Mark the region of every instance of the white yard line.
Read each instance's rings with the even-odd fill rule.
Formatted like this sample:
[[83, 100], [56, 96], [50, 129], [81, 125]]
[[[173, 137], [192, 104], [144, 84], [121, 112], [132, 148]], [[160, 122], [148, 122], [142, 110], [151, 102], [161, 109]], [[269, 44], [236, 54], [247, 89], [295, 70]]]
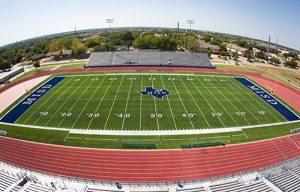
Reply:
[[188, 92], [190, 96], [194, 102], [198, 110], [201, 114], [203, 118], [207, 124], [210, 129], [211, 127], [211, 126], [205, 117], [198, 104], [195, 100], [194, 98], [187, 87], [186, 88], [185, 84], [181, 78], [179, 78], [184, 86]]
[[[92, 95], [90, 96], [89, 100], [88, 100], [78, 116], [77, 117], [72, 126], [72, 130], [73, 129], [76, 123], [79, 119], [81, 116], [83, 112], [86, 108], [89, 103], [94, 95], [95, 95], [95, 92], [96, 94], [98, 90], [106, 78], [105, 76], [100, 83], [94, 91]], [[96, 81], [98, 80], [93, 80]], [[94, 117], [94, 114], [93, 115]]]
[[[102, 103], [102, 101], [105, 99], [103, 99], [106, 95], [106, 94], [109, 89], [111, 84], [112, 84], [113, 80], [112, 80], [109, 85], [110, 86], [107, 86], [106, 90], [102, 96], [102, 97], [96, 108], [94, 112], [94, 114], [97, 112], [99, 108]], [[94, 116], [93, 116], [90, 121], [87, 127], [87, 129], [89, 129], [92, 122], [94, 118]]]
[[[158, 118], [157, 108], [156, 104], [156, 100], [155, 99], [157, 98], [153, 97], [154, 105], [155, 109], [155, 113], [156, 115], [155, 116], [157, 125], [158, 131], [160, 130]], [[153, 77], [151, 73], [151, 77], [152, 87], [154, 87], [153, 81]]]
[[[243, 103], [242, 101], [241, 103], [240, 99], [237, 99], [237, 97], [233, 95], [231, 91], [228, 91], [228, 89], [224, 89], [236, 100], [234, 101], [237, 101], [243, 106], [245, 110], [253, 116], [261, 125], [262, 122], [256, 117], [257, 116], [253, 114]], [[222, 85], [219, 80], [219, 78], [217, 81], [219, 85]], [[231, 102], [227, 97], [225, 98], [230, 102]], [[243, 117], [246, 119], [246, 118], [244, 115]], [[216, 78], [212, 78], [215, 79], [216, 81]], [[241, 112], [239, 111], [238, 111], [236, 112]], [[235, 90], [234, 88], [233, 90]], [[250, 123], [249, 125], [251, 125]], [[235, 82], [234, 83], [235, 85]]]
[[[143, 96], [144, 95], [140, 94], [140, 120], [139, 124], [140, 126], [140, 130], [142, 130], [142, 100]], [[143, 74], [142, 76], [140, 89], [142, 92], [143, 88]]]
[[[53, 114], [50, 119], [49, 119], [45, 125], [46, 127], [50, 121], [51, 122], [52, 119], [55, 115], [62, 107], [68, 100], [69, 99], [73, 96], [74, 93], [78, 90], [80, 86], [79, 86], [71, 93], [73, 94], [70, 94], [68, 98], [64, 100], [64, 101], [60, 106]], [[86, 80], [82, 81], [81, 81], [80, 85], [84, 83], [88, 78]], [[51, 106], [55, 103], [53, 101], [53, 104]], [[73, 81], [76, 82], [78, 81]]]
[[129, 90], [127, 98], [124, 112], [123, 116], [122, 127], [121, 125], [121, 129], [122, 131], [124, 126], [126, 115], [127, 109], [130, 95], [131, 93], [131, 89], [133, 81], [134, 81], [132, 77]]
[[76, 129], [60, 128], [54, 127], [36, 126], [30, 125], [16, 124], [6, 123], [0, 122], [0, 125], [8, 125], [16, 127], [23, 127], [36, 129], [55, 130], [66, 131], [70, 131], [70, 133], [79, 134], [86, 134], [107, 135], [172, 135], [199, 134], [218, 133], [229, 132], [242, 131], [242, 129], [247, 129], [265, 127], [266, 127], [291, 124], [300, 122], [300, 120], [296, 121], [292, 121], [269, 124], [255, 125], [248, 126], [226, 127], [220, 127], [212, 129], [204, 129], [176, 130], [168, 130], [152, 131], [144, 130], [146, 131], [134, 130], [129, 131], [127, 130], [100, 130], [96, 129], [92, 130], [92, 129], [88, 130], [84, 129]]
[[[236, 124], [238, 126], [239, 126], [238, 124], [233, 117], [229, 114], [227, 110], [215, 96], [215, 95], [211, 93], [211, 91], [207, 88], [205, 84], [197, 78], [195, 79], [199, 80], [197, 81], [201, 83], [212, 96], [214, 99], [215, 97], [215, 101], [217, 101], [228, 114], [231, 118]], [[225, 127], [224, 123], [222, 121], [219, 116], [217, 116], [218, 118], [221, 122], [224, 127]], [[198, 91], [199, 93], [199, 90], [197, 86], [193, 83], [196, 88]], [[215, 113], [215, 110], [214, 111]]]
[[[237, 113], [239, 111], [233, 103], [229, 100], [228, 99], [219, 89], [217, 89], [219, 93], [221, 93], [222, 96], [228, 101], [229, 101], [229, 102], [233, 107], [236, 111]], [[251, 124], [244, 115], [243, 117], [246, 121], [248, 124], [249, 126]], [[213, 83], [209, 82], [212, 86], [216, 88]], [[225, 106], [224, 108], [223, 104], [221, 104], [223, 107], [225, 110]], [[227, 113], [230, 115], [227, 110], [226, 108]], [[236, 122], [235, 119], [234, 121]]]
[[[174, 114], [171, 106], [170, 103], [168, 96], [166, 96], [168, 102], [169, 108], [171, 112], [171, 114], [175, 127], [176, 131], [178, 129], [177, 126], [174, 116]], [[160, 76], [164, 89], [166, 89], [162, 76], [160, 74]]]
[[[86, 87], [79, 97], [79, 98], [76, 99], [75, 103], [72, 104], [71, 108], [68, 109], [68, 112], [71, 112], [74, 107], [75, 107], [78, 102], [79, 100], [80, 102], [80, 99], [84, 94], [90, 87], [94, 82], [93, 80], [87, 87], [86, 85]], [[60, 126], [63, 122], [67, 116], [68, 115], [65, 115], [60, 122], [58, 126], [59, 128]], [[87, 79], [89, 79], [88, 77]]]
[[[184, 104], [179, 92], [178, 91], [178, 90], [172, 78], [170, 76], [171, 80], [171, 81], [173, 85], [180, 100], [184, 109], [186, 114], [188, 114], [189, 114]], [[190, 117], [188, 116], [190, 115], [187, 115], [188, 118], [191, 124], [193, 129], [195, 129], [195, 128], [192, 122]]]
[[[40, 103], [42, 104], [38, 107], [39, 108], [35, 110], [34, 113], [33, 113], [22, 123], [26, 124], [28, 120], [30, 120], [32, 116], [36, 114], [36, 112], [44, 106], [50, 98], [51, 98], [58, 92], [62, 89], [66, 87], [65, 86], [72, 80], [67, 80], [67, 82], [64, 82], [66, 83], [55, 91], [54, 92], [48, 99], [43, 99], [46, 100], [42, 102], [44, 103]], [[58, 97], [57, 97], [55, 101], [48, 107], [47, 108], [45, 111], [47, 112], [50, 107], [62, 96]], [[40, 120], [41, 116], [38, 116], [40, 117], [36, 120], [35, 121], [33, 124], [35, 125], [37, 121], [38, 122]], [[63, 95], [67, 90], [68, 89], [65, 89], [62, 94]], [[47, 92], [44, 96], [51, 91], [51, 90]], [[42, 98], [38, 99], [41, 100], [41, 99]]]
[[113, 109], [115, 101], [116, 101], [116, 98], [119, 92], [121, 86], [123, 82], [125, 75], [123, 75], [121, 83], [119, 85], [118, 89], [116, 93], [111, 107], [107, 118], [104, 126], [104, 130], [106, 130], [106, 127], [110, 117], [112, 109]]
[[[251, 99], [247, 99], [244, 95], [245, 93], [246, 94], [252, 98], [251, 100], [258, 104], [260, 106], [265, 110], [268, 111], [268, 109], [256, 99], [253, 98], [255, 96], [255, 94], [251, 95], [250, 93], [252, 93], [246, 89], [244, 89], [240, 87], [236, 84], [234, 82], [234, 84], [237, 89], [233, 88], [235, 89], [232, 89], [238, 93], [240, 93], [240, 97], [241, 95], [245, 100], [246, 101], [250, 104], [251, 104], [255, 107], [257, 111], [259, 111], [261, 110], [257, 107], [258, 106], [250, 102], [250, 100]], [[264, 115], [262, 116], [271, 123], [271, 120]], [[274, 116], [271, 112], [270, 114], [274, 117], [279, 121], [276, 116]], [[244, 94], [242, 94], [238, 91], [242, 91]]]

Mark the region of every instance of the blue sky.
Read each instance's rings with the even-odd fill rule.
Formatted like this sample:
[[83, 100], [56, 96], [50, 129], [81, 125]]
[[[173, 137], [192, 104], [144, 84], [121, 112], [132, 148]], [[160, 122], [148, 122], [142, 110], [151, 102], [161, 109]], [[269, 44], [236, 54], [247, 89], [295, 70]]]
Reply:
[[267, 40], [269, 35], [271, 35], [271, 40], [275, 43], [278, 36], [279, 43], [300, 50], [300, 0], [0, 0], [0, 46], [25, 39], [43, 35], [74, 30], [75, 25], [78, 30], [83, 29], [108, 27], [105, 21], [106, 18], [114, 18], [115, 22], [112, 27], [137, 26], [166, 27], [176, 27], [178, 21], [182, 28], [188, 28], [186, 20], [191, 19], [195, 20], [194, 29], [198, 29], [236, 34], [251, 37]]

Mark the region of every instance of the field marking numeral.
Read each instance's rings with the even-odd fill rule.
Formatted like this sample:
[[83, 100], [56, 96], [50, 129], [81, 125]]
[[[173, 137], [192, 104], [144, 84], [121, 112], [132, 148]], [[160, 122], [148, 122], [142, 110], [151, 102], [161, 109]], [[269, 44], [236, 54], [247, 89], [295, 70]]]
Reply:
[[98, 78], [93, 78], [90, 80], [94, 81], [98, 80]]
[[73, 81], [80, 81], [80, 79], [76, 79]]
[[211, 115], [213, 117], [221, 117], [223, 114], [224, 113], [218, 112], [212, 112]]
[[128, 78], [128, 80], [136, 80], [136, 78], [135, 77], [132, 77]]
[[163, 115], [159, 113], [160, 114], [155, 114], [153, 113], [149, 116], [153, 119], [154, 118], [162, 118], [163, 116]]
[[209, 82], [211, 82], [213, 80], [205, 78], [204, 81]]
[[246, 112], [236, 112], [236, 115], [241, 116], [245, 116], [246, 114]]
[[112, 80], [117, 80], [117, 78], [110, 78], [107, 80], [114, 81]]
[[47, 116], [48, 114], [48, 112], [39, 112], [41, 116]]
[[131, 116], [131, 114], [127, 113], [125, 114], [116, 114], [117, 117], [122, 118], [130, 118]]
[[188, 81], [194, 81], [194, 79], [190, 78], [185, 79]]
[[63, 117], [69, 117], [73, 114], [71, 113], [64, 112], [59, 114]]
[[172, 81], [176, 80], [176, 78], [172, 78], [170, 77], [168, 78], [169, 82], [171, 79]]
[[221, 78], [220, 82], [228, 82], [226, 80], [222, 79]]
[[265, 115], [267, 113], [264, 111], [259, 111], [257, 112], [261, 115]]
[[155, 80], [155, 77], [150, 77], [147, 79], [151, 80]]
[[192, 118], [197, 115], [194, 113], [186, 113], [188, 114], [184, 113], [183, 112], [182, 117], [187, 118], [187, 117]]
[[100, 114], [98, 113], [87, 113], [86, 115], [90, 118], [95, 117], [96, 118], [100, 116]]

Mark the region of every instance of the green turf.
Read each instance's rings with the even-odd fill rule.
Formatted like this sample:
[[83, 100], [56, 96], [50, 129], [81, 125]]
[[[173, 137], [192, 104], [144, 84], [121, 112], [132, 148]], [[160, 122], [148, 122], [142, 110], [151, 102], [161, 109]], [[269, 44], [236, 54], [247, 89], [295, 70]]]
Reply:
[[163, 149], [180, 148], [180, 144], [190, 144], [206, 142], [223, 141], [227, 144], [240, 143], [265, 139], [288, 135], [290, 130], [296, 128], [300, 128], [300, 122], [289, 124], [284, 125], [270, 126], [259, 128], [245, 129], [240, 132], [233, 132], [213, 134], [180, 135], [158, 136], [122, 136], [100, 135], [69, 134], [65, 131], [45, 130], [21, 127], [6, 125], [0, 125], [0, 129], [8, 131], [8, 137], [45, 143], [74, 146], [99, 148], [114, 149], [122, 149], [121, 142], [140, 143], [155, 143], [158, 149]]
[[[60, 83], [38, 101], [18, 119], [17, 123], [31, 125], [63, 128], [78, 129], [113, 130], [172, 130], [199, 129], [231, 127], [276, 123], [286, 121], [279, 113], [272, 108], [264, 101], [235, 80], [232, 76], [197, 76], [190, 74], [179, 75], [139, 74], [113, 74], [109, 75], [99, 74], [101, 75], [81, 76], [68, 76]], [[146, 86], [152, 86], [157, 89], [167, 89], [171, 93], [162, 99], [157, 99], [150, 95], [143, 96], [138, 92], [145, 89]]]

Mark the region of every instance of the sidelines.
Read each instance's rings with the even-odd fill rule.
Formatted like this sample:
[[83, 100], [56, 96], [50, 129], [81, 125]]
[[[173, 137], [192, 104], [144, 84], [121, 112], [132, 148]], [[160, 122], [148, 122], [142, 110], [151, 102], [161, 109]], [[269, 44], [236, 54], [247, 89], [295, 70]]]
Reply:
[[239, 77], [240, 78], [235, 77], [235, 79], [262, 99], [266, 102], [280, 114], [284, 117], [289, 121], [295, 121], [300, 120], [300, 117], [297, 115], [286, 106], [280, 102], [280, 101], [273, 97], [269, 94], [263, 89], [247, 79]]
[[81, 134], [85, 134], [106, 135], [130, 135], [134, 136], [145, 135], [184, 135], [199, 134], [220, 133], [229, 132], [242, 131], [242, 129], [247, 129], [265, 127], [290, 124], [296, 123], [300, 123], [300, 120], [296, 121], [291, 121], [269, 124], [255, 125], [251, 126], [231, 127], [224, 127], [208, 129], [198, 129], [190, 130], [186, 129], [182, 130], [171, 130], [149, 131], [143, 131], [133, 130], [129, 131], [115, 130], [98, 130], [74, 129], [62, 128], [52, 127], [34, 126], [30, 125], [16, 124], [0, 122], [0, 125], [8, 125], [16, 127], [21, 127], [37, 129], [53, 130], [62, 131], [70, 131], [70, 133]]
[[59, 77], [54, 77], [45, 83], [37, 89], [34, 91], [19, 103], [4, 116], [0, 121], [3, 122], [9, 123], [13, 123], [23, 114], [37, 101], [48, 92], [55, 86], [62, 81], [65, 77], [61, 76], [57, 76]]

